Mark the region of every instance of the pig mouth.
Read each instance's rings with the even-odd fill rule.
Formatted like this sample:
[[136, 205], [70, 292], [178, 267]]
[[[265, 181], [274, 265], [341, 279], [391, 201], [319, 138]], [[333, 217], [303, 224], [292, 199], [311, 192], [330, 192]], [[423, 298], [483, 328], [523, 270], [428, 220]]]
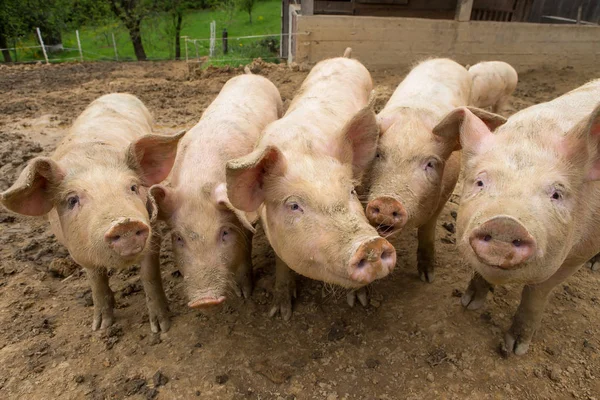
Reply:
[[376, 229], [379, 235], [384, 237], [394, 232], [396, 229], [394, 226], [390, 225], [379, 225]]
[[217, 297], [206, 297], [193, 300], [188, 303], [188, 307], [193, 308], [207, 308], [221, 304], [226, 300], [226, 296], [221, 296]]

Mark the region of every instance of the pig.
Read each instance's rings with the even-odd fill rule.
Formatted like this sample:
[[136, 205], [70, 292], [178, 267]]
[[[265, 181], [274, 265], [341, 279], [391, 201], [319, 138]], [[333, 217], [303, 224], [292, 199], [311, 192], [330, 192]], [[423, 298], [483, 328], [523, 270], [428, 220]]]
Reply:
[[148, 194], [148, 188], [166, 178], [175, 160], [178, 142], [183, 133], [172, 136], [152, 134], [152, 117], [142, 102], [133, 95], [115, 93], [102, 96], [91, 103], [75, 121], [68, 134], [59, 145], [51, 157], [38, 157], [31, 160], [11, 187], [0, 195], [0, 201], [10, 211], [29, 216], [47, 216], [52, 230], [58, 241], [66, 246], [72, 258], [85, 269], [91, 286], [94, 305], [92, 330], [105, 329], [113, 324], [114, 295], [109, 286], [108, 268], [121, 269], [141, 261], [141, 279], [145, 290], [151, 328], [152, 332], [167, 331], [170, 326], [167, 301], [162, 285], [158, 256], [160, 237], [152, 227], [157, 211], [154, 201]]
[[527, 352], [534, 334], [538, 328], [552, 289], [563, 282], [600, 250], [600, 99], [600, 80], [595, 80], [549, 102], [532, 106], [517, 113], [493, 133], [470, 109], [459, 108], [451, 112], [433, 131], [443, 140], [456, 143], [462, 148], [464, 160], [464, 185], [457, 220], [457, 246], [464, 259], [476, 272], [461, 300], [466, 309], [477, 309], [482, 306], [492, 285], [513, 283], [524, 285], [519, 305], [510, 328], [504, 336], [505, 351], [521, 356]]
[[367, 105], [372, 86], [370, 74], [360, 62], [349, 58], [351, 50], [347, 49], [343, 57], [324, 60], [315, 65], [303, 83], [283, 117], [267, 126], [253, 152], [227, 163], [227, 190], [233, 206], [245, 212], [258, 212], [261, 224], [276, 255], [276, 281], [274, 291], [274, 304], [270, 311], [271, 317], [279, 312], [284, 320], [289, 320], [292, 314], [292, 297], [296, 295], [295, 280], [292, 270], [307, 277], [348, 288], [358, 288], [387, 275], [394, 268], [396, 260], [395, 249], [369, 225], [355, 190], [356, 186], [375, 154], [379, 132], [374, 113]]
[[500, 61], [489, 61], [479, 63], [472, 66], [468, 69], [469, 74], [472, 80], [472, 84], [471, 105], [480, 108], [484, 108], [491, 107], [492, 113], [499, 113], [503, 111], [507, 103], [508, 99], [514, 91], [518, 82], [518, 75], [516, 71], [510, 64]]
[[[418, 239], [417, 262], [420, 279], [425, 282], [433, 282], [435, 274], [435, 231], [437, 219], [456, 184], [460, 170], [461, 156], [453, 143], [442, 141], [431, 132], [447, 113], [459, 106], [465, 106], [470, 102], [471, 80], [468, 72], [464, 67], [449, 59], [431, 59], [416, 65], [399, 85], [386, 105], [377, 117], [381, 134], [375, 159], [366, 182], [368, 190], [366, 216], [382, 236], [386, 237], [404, 230], [418, 228]], [[499, 116], [493, 123], [499, 123], [504, 120]]]
[[276, 87], [267, 78], [250, 74], [248, 70], [246, 75], [237, 76], [228, 81], [194, 127], [182, 139], [171, 175], [169, 187], [159, 184], [152, 187], [151, 192], [158, 205], [160, 219], [164, 219], [172, 230], [172, 245], [176, 262], [182, 270], [188, 299], [188, 306], [197, 308], [220, 304], [224, 301], [233, 277], [238, 285], [232, 285], [238, 295], [248, 298], [252, 290], [252, 273], [251, 252], [252, 236], [255, 230], [252, 224], [257, 217], [234, 208], [227, 196], [225, 169], [226, 162], [252, 152], [262, 130], [282, 115], [282, 100]]

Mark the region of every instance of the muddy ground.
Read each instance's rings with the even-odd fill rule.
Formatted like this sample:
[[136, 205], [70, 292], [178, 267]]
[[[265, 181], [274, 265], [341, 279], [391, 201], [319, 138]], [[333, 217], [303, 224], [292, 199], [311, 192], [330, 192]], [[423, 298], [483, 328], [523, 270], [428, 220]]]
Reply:
[[[172, 328], [167, 334], [151, 335], [143, 293], [136, 268], [114, 272], [110, 283], [117, 297], [116, 326], [104, 332], [91, 332], [91, 295], [84, 273], [70, 263], [64, 248], [56, 243], [43, 220], [24, 218], [0, 210], [0, 398], [131, 398], [276, 399], [373, 399], [600, 398], [600, 302], [598, 292], [600, 273], [584, 268], [553, 292], [543, 324], [526, 356], [503, 359], [497, 351], [502, 333], [508, 326], [519, 299], [520, 287], [498, 287], [481, 311], [465, 311], [458, 302], [471, 274], [456, 253], [451, 225], [459, 196], [454, 196], [440, 219], [438, 230], [438, 268], [434, 284], [422, 284], [416, 273], [416, 232], [408, 232], [397, 240], [398, 266], [391, 276], [371, 286], [371, 305], [349, 309], [343, 291], [324, 290], [321, 283], [302, 278], [291, 322], [268, 318], [275, 261], [261, 234], [254, 239], [256, 288], [250, 302], [232, 299], [223, 307], [208, 315], [186, 308], [181, 276], [170, 254], [170, 238], [163, 245], [162, 264], [163, 278], [173, 314]], [[185, 63], [95, 63], [68, 65], [0, 67], [0, 191], [8, 187], [25, 162], [36, 156], [50, 154], [75, 117], [97, 96], [120, 90], [138, 95], [155, 115], [157, 132], [170, 132], [192, 126], [234, 71], [189, 72]], [[559, 95], [595, 77], [596, 69], [565, 68], [521, 71], [519, 86], [508, 113]], [[287, 103], [307, 73], [282, 67], [259, 66], [254, 70], [273, 79]], [[381, 107], [407, 71], [405, 67], [372, 73], [379, 92], [377, 107]]]

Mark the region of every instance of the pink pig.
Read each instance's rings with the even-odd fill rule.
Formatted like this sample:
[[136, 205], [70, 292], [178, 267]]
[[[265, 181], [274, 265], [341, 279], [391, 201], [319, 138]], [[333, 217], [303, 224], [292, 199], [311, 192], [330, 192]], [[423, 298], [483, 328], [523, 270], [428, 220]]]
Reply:
[[476, 273], [462, 299], [462, 304], [469, 309], [481, 308], [492, 284], [516, 283], [524, 285], [520, 304], [504, 339], [507, 352], [519, 355], [526, 353], [540, 322], [551, 291], [576, 271], [600, 249], [600, 91], [600, 80], [595, 80], [552, 101], [527, 108], [509, 118], [508, 122], [493, 132], [467, 108], [459, 108], [450, 113], [433, 131], [443, 140], [459, 145], [463, 150], [465, 179], [457, 221], [457, 243], [460, 252]]
[[152, 134], [152, 118], [140, 99], [128, 94], [110, 94], [98, 98], [76, 119], [69, 133], [59, 145], [51, 158], [39, 157], [31, 160], [11, 188], [2, 193], [0, 199], [3, 205], [11, 211], [30, 216], [47, 215], [53, 232], [59, 241], [64, 244], [75, 261], [86, 269], [92, 291], [94, 306], [93, 330], [108, 328], [113, 322], [114, 297], [108, 283], [107, 268], [124, 268], [141, 261], [141, 279], [144, 285], [152, 332], [166, 331], [170, 328], [167, 300], [163, 290], [159, 267], [158, 252], [161, 240], [152, 227], [156, 217], [156, 208], [152, 199], [147, 195], [148, 187], [166, 178], [174, 162], [178, 143], [183, 134], [165, 136]]
[[225, 164], [229, 160], [251, 153], [260, 134], [266, 125], [276, 120], [282, 114], [282, 102], [277, 88], [266, 78], [256, 75], [247, 74], [230, 79], [204, 113], [198, 124], [189, 131], [181, 142], [170, 179], [170, 187], [155, 184], [150, 190], [159, 207], [159, 217], [165, 220], [172, 229], [172, 243], [176, 261], [182, 270], [190, 307], [205, 307], [222, 303], [225, 299], [229, 288], [233, 287], [240, 296], [249, 297], [252, 289], [252, 274], [251, 251], [254, 228], [252, 224], [256, 217], [234, 208], [228, 199], [225, 181]]
[[362, 64], [349, 58], [349, 48], [343, 57], [322, 61], [315, 66], [305, 80], [284, 116], [266, 127], [254, 151], [248, 155], [231, 161], [227, 165], [227, 187], [232, 206], [247, 212], [259, 211], [261, 224], [277, 256], [276, 271], [275, 303], [270, 315], [280, 312], [286, 321], [292, 314], [292, 298], [295, 294], [295, 283], [290, 268], [310, 278], [351, 288], [358, 288], [385, 276], [394, 268], [396, 257], [394, 248], [369, 225], [354, 188], [362, 179], [363, 172], [371, 162], [376, 149], [379, 132], [374, 113], [367, 106], [372, 84], [370, 74]]

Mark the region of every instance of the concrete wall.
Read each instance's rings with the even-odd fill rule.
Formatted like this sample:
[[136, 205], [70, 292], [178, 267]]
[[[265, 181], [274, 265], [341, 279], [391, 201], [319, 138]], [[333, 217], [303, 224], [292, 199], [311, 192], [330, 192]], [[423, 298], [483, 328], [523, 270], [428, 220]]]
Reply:
[[353, 56], [369, 66], [382, 68], [409, 64], [427, 57], [450, 57], [463, 64], [471, 64], [484, 60], [501, 60], [511, 63], [520, 69], [544, 65], [560, 66], [600, 64], [600, 26], [584, 26], [480, 21], [460, 22], [452, 20], [434, 20], [428, 19], [315, 15], [317, 16], [298, 16], [297, 31], [301, 34], [297, 37], [294, 61], [314, 63], [322, 59], [341, 55], [346, 47], [353, 47]]

